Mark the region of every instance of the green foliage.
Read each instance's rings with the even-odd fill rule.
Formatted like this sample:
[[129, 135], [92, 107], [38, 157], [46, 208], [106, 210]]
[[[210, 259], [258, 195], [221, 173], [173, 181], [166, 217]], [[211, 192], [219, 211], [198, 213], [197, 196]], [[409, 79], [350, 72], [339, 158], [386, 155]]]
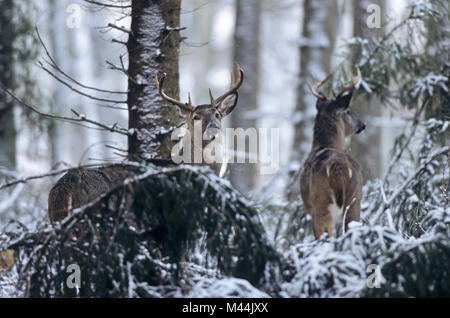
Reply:
[[60, 226], [29, 236], [34, 240], [33, 244], [22, 246], [23, 242], [13, 245], [20, 250], [21, 259], [18, 265], [20, 282], [32, 297], [57, 297], [76, 296], [75, 291], [64, 288], [67, 275], [66, 269], [69, 264], [80, 265], [82, 283], [78, 295], [85, 297], [143, 297], [180, 295], [194, 285], [192, 267], [199, 267], [204, 274], [213, 269], [215, 276], [229, 275], [247, 280], [257, 286], [274, 286], [275, 273], [270, 274], [272, 268], [279, 265], [279, 256], [268, 243], [256, 209], [239, 195], [228, 183], [209, 173], [210, 169], [176, 168], [165, 172], [150, 169], [132, 180], [125, 181], [121, 186], [77, 212]]
[[448, 28], [449, 6], [448, 1], [434, 1], [430, 2], [416, 1], [407, 8], [409, 13], [405, 19], [391, 26], [389, 32], [382, 37], [377, 37], [365, 39], [353, 38], [348, 41], [349, 52], [345, 55], [349, 57], [359, 56], [359, 60], [353, 61], [356, 67], [360, 67], [363, 77], [361, 85], [367, 97], [376, 94], [383, 104], [389, 104], [393, 105], [395, 101], [408, 108], [415, 109], [420, 102], [422, 98], [432, 97], [432, 101], [427, 108], [428, 117], [439, 115], [450, 115], [449, 82], [450, 73], [448, 39], [450, 35], [450, 28]]

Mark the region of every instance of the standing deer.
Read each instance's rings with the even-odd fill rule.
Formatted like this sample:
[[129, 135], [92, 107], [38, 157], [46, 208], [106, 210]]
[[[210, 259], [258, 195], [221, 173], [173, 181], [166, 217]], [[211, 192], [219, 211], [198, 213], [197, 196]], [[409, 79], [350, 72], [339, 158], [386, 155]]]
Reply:
[[[237, 91], [243, 81], [243, 72], [236, 62], [237, 79], [235, 79], [233, 71], [231, 71], [231, 81], [230, 88], [218, 98], [214, 98], [209, 88], [210, 104], [206, 104], [194, 106], [192, 104], [189, 92], [188, 95], [188, 102], [184, 103], [168, 96], [164, 93], [163, 84], [165, 78], [164, 74], [160, 79], [155, 73], [155, 82], [160, 95], [166, 100], [172, 104], [179, 107], [185, 119], [190, 138], [190, 150], [190, 158], [198, 157], [199, 153], [202, 156], [201, 161], [196, 163], [202, 165], [209, 165], [214, 170], [216, 174], [221, 175], [222, 161], [218, 162], [214, 159], [203, 156], [205, 148], [214, 140], [215, 151], [221, 151], [223, 147], [222, 143], [221, 124], [222, 119], [233, 111], [237, 103], [238, 97]], [[196, 125], [201, 125], [201, 140], [195, 140], [197, 137], [195, 133], [195, 129]], [[203, 140], [204, 135], [208, 140]]]
[[[300, 182], [301, 196], [308, 214], [312, 216], [313, 231], [316, 239], [320, 238], [323, 233], [327, 232], [330, 238], [336, 229], [338, 237], [342, 229], [343, 222], [346, 230], [350, 221], [360, 221], [360, 204], [363, 181], [360, 166], [356, 160], [346, 148], [345, 138], [361, 132], [365, 129], [365, 124], [349, 109], [349, 105], [354, 87], [361, 77], [359, 68], [357, 77], [355, 81], [351, 73], [351, 83], [345, 86], [341, 79], [342, 90], [338, 95], [334, 94], [335, 99], [329, 99], [317, 90], [329, 79], [331, 74], [317, 84], [313, 78], [313, 88], [309, 88], [317, 100], [316, 106], [317, 110], [314, 126], [313, 139], [311, 151], [301, 171]], [[345, 91], [350, 93], [344, 95]]]
[[[73, 210], [86, 204], [119, 185], [128, 177], [137, 174], [139, 169], [120, 165], [111, 166], [96, 168], [84, 168], [71, 170], [62, 177], [57, 182], [50, 191], [48, 199], [48, 210], [49, 218], [51, 222], [61, 221], [73, 212]], [[221, 146], [221, 120], [230, 113], [236, 105], [238, 97], [237, 90], [243, 82], [243, 72], [237, 63], [236, 66], [238, 76], [236, 80], [232, 71], [230, 89], [216, 99], [212, 95], [211, 90], [209, 90], [210, 96], [210, 104], [202, 105], [194, 107], [191, 102], [190, 95], [187, 103], [183, 103], [172, 98], [166, 95], [163, 90], [164, 75], [159, 80], [156, 73], [155, 75], [156, 87], [159, 93], [164, 99], [177, 106], [183, 111], [191, 136], [194, 136], [194, 125], [196, 122], [201, 124], [201, 134], [209, 134], [210, 140], [215, 140], [216, 146]], [[192, 142], [191, 147], [192, 152], [202, 150], [206, 146], [207, 141], [202, 142], [199, 146], [191, 137]], [[203, 160], [200, 164], [210, 164], [215, 172], [218, 174], [221, 168], [222, 163], [208, 163]]]

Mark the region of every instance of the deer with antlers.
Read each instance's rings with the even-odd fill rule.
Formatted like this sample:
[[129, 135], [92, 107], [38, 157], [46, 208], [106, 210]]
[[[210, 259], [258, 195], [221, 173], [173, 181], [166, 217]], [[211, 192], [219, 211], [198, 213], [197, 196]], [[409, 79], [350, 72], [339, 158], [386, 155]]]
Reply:
[[[211, 153], [222, 152], [223, 145], [222, 144], [221, 123], [222, 119], [233, 111], [237, 103], [238, 97], [237, 91], [243, 81], [243, 72], [237, 62], [236, 65], [237, 79], [231, 70], [231, 81], [230, 88], [218, 98], [214, 98], [209, 88], [210, 103], [196, 106], [193, 105], [188, 92], [188, 102], [184, 103], [166, 95], [163, 89], [163, 85], [165, 77], [164, 73], [160, 78], [155, 73], [155, 82], [160, 95], [166, 100], [179, 108], [184, 116], [187, 127], [187, 132], [189, 137], [189, 142], [183, 150], [189, 152], [188, 158], [194, 158], [194, 159], [194, 164], [203, 165], [209, 165], [218, 175], [223, 176], [225, 172], [222, 168], [223, 162], [222, 156], [211, 156]], [[206, 149], [212, 145], [214, 149]], [[199, 133], [196, 135], [196, 128]], [[212, 150], [207, 152], [204, 150]], [[196, 158], [200, 158], [199, 160], [195, 160]]]
[[338, 237], [348, 226], [351, 221], [360, 221], [360, 206], [362, 187], [363, 182], [360, 165], [346, 148], [346, 138], [359, 133], [365, 129], [365, 125], [349, 108], [353, 90], [361, 76], [358, 68], [356, 80], [351, 73], [351, 82], [346, 86], [341, 79], [342, 90], [338, 95], [333, 92], [334, 98], [330, 99], [317, 90], [330, 78], [331, 74], [318, 83], [313, 80], [313, 88], [309, 87], [312, 93], [317, 99], [316, 105], [317, 113], [314, 124], [313, 139], [311, 151], [301, 170], [300, 181], [301, 196], [308, 214], [312, 216], [313, 231], [317, 240], [325, 231], [331, 238], [335, 233]]
[[[84, 205], [115, 187], [128, 177], [137, 174], [139, 169], [129, 167], [125, 169], [120, 165], [108, 167], [75, 169], [62, 176], [50, 191], [48, 199], [48, 213], [51, 222], [61, 221], [71, 214], [74, 209]], [[189, 132], [193, 137], [196, 123], [200, 128], [202, 137], [207, 136], [199, 142], [193, 138], [190, 147], [193, 154], [198, 150], [202, 154], [209, 141], [215, 141], [215, 147], [221, 147], [221, 119], [230, 114], [236, 105], [238, 97], [237, 90], [243, 82], [243, 72], [236, 62], [236, 69], [238, 74], [236, 79], [231, 71], [231, 84], [229, 89], [223, 94], [217, 98], [213, 97], [211, 90], [209, 90], [210, 98], [210, 104], [193, 106], [189, 94], [187, 103], [183, 103], [166, 95], [163, 89], [164, 75], [160, 78], [155, 74], [156, 87], [160, 95], [167, 101], [181, 109], [185, 117]], [[209, 164], [218, 175], [222, 166], [221, 162], [208, 162], [208, 158], [204, 158], [197, 164]]]

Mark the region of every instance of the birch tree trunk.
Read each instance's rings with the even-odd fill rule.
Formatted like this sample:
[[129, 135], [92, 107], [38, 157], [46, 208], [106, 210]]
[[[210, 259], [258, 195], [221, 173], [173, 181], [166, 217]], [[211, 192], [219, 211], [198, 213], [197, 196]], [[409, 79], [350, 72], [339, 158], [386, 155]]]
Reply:
[[171, 131], [182, 122], [179, 112], [174, 106], [167, 103], [158, 95], [153, 77], [155, 72], [166, 73], [165, 90], [167, 94], [177, 99], [179, 98], [179, 82], [178, 57], [180, 38], [179, 32], [180, 0], [155, 1], [149, 0], [132, 0], [132, 13], [131, 32], [127, 45], [129, 56], [128, 82], [129, 90], [128, 96], [129, 128], [133, 133], [128, 139], [128, 156], [130, 160], [138, 160], [154, 158], [170, 159], [171, 148], [173, 143], [170, 139]]
[[[234, 41], [234, 60], [240, 64], [243, 68], [245, 73], [245, 79], [239, 90], [239, 97], [238, 106], [231, 114], [231, 126], [234, 128], [242, 128], [245, 130], [252, 127], [256, 129], [256, 119], [249, 117], [250, 112], [254, 112], [257, 108], [257, 102], [259, 75], [259, 41], [261, 1], [255, 0], [242, 1], [236, 0], [236, 19]], [[232, 184], [243, 193], [249, 192], [255, 185], [257, 173], [257, 165], [248, 163], [248, 156], [245, 164], [235, 164], [231, 165], [230, 179]], [[248, 141], [245, 148], [249, 149]]]
[[[381, 173], [382, 151], [380, 151], [381, 143], [382, 128], [371, 125], [372, 119], [381, 116], [383, 112], [381, 105], [375, 97], [365, 101], [356, 94], [352, 102], [353, 107], [363, 121], [367, 122], [367, 129], [357, 138], [352, 138], [351, 148], [354, 155], [355, 155], [362, 166], [363, 176], [365, 180], [380, 176]], [[369, 5], [379, 5], [381, 17], [385, 16], [386, 5], [385, 0], [353, 0], [353, 36], [367, 39], [382, 36], [384, 32], [384, 19], [381, 20], [381, 28], [369, 28], [367, 24], [367, 19], [373, 12], [367, 12]], [[352, 63], [352, 68], [358, 63], [361, 57], [359, 52], [355, 52]]]

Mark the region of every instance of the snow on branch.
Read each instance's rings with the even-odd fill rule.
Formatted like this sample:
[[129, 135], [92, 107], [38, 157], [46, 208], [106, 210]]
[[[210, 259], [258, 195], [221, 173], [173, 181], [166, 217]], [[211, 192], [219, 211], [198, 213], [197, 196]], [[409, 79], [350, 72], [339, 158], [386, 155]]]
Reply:
[[[8, 239], [0, 248], [15, 249], [20, 255], [17, 265], [19, 283], [28, 296], [61, 295], [70, 296], [73, 291], [61, 287], [60, 281], [66, 276], [65, 268], [70, 264], [78, 264], [82, 272], [83, 282], [80, 289], [80, 296], [147, 297], [151, 295], [170, 296], [187, 294], [200, 278], [198, 273], [208, 273], [208, 279], [223, 277], [229, 275], [245, 279], [257, 288], [263, 287], [273, 293], [276, 288], [275, 279], [280, 260], [278, 253], [269, 245], [256, 208], [225, 181], [214, 175], [209, 168], [185, 166], [166, 168], [148, 166], [143, 172], [127, 179], [113, 189], [74, 211], [72, 215], [61, 222], [36, 233], [27, 233]], [[251, 285], [243, 282], [246, 287]]]
[[[382, 215], [382, 213], [390, 208], [394, 200], [409, 186], [411, 182], [419, 177], [426, 169], [429, 164], [433, 162], [439, 157], [445, 155], [449, 156], [450, 150], [450, 146], [446, 146], [437, 150], [433, 153], [425, 160], [422, 163], [415, 171], [415, 172], [408, 177], [400, 186], [395, 189], [388, 199], [387, 199], [385, 195], [383, 197], [383, 202], [376, 214], [375, 221]], [[384, 193], [384, 189], [380, 192]]]

